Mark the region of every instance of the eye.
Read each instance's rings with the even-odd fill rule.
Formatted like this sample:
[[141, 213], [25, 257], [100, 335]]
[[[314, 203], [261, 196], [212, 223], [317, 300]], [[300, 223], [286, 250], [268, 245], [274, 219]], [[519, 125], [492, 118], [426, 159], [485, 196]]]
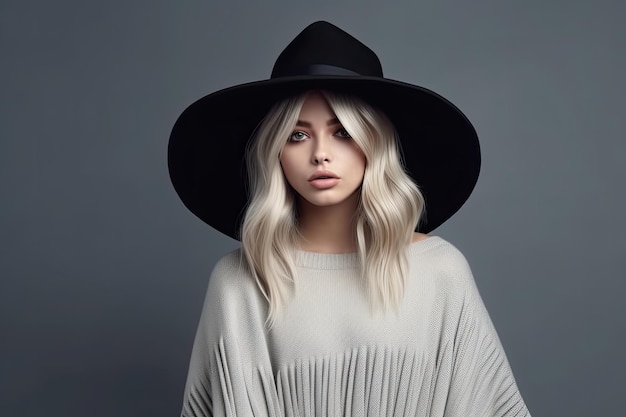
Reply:
[[307, 134], [301, 131], [295, 131], [289, 136], [288, 141], [291, 142], [299, 142], [305, 140], [308, 136]]
[[351, 136], [347, 131], [345, 128], [340, 128], [336, 133], [335, 131], [335, 135], [341, 138], [351, 138]]

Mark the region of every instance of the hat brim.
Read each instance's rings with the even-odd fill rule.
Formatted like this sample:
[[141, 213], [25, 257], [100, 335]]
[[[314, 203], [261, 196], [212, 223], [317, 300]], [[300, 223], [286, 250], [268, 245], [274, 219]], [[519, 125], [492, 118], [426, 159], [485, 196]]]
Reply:
[[462, 112], [446, 99], [428, 89], [397, 81], [378, 77], [328, 76], [293, 76], [248, 83], [224, 89], [208, 95], [191, 104], [178, 118], [171, 133], [168, 151], [168, 163], [171, 180], [177, 193], [187, 208], [210, 226], [237, 240], [241, 220], [247, 201], [247, 182], [244, 157], [247, 142], [257, 125], [277, 101], [305, 91], [325, 89], [357, 96], [384, 112], [396, 127], [402, 148], [405, 167], [422, 192], [426, 202], [426, 215], [415, 230], [425, 233], [432, 231], [456, 213], [470, 195], [477, 181], [481, 162], [478, 138], [474, 128]]

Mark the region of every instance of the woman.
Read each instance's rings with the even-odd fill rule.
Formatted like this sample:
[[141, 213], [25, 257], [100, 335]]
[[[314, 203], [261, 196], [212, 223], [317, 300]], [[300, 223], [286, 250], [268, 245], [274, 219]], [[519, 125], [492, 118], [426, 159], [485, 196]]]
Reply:
[[[327, 22], [315, 22], [298, 35], [279, 56], [270, 79], [215, 92], [191, 105], [180, 117], [172, 132], [169, 151], [170, 174], [176, 189], [186, 206], [207, 223], [230, 236], [241, 238], [241, 249], [225, 256], [213, 270], [193, 349], [183, 407], [182, 416], [397, 416], [524, 416], [529, 415], [464, 257], [447, 241], [427, 234], [454, 214], [468, 198], [478, 178], [480, 155], [476, 133], [462, 113], [445, 99], [426, 89], [383, 78], [378, 57], [358, 40]], [[249, 192], [245, 195], [245, 174], [237, 162], [245, 152]]]

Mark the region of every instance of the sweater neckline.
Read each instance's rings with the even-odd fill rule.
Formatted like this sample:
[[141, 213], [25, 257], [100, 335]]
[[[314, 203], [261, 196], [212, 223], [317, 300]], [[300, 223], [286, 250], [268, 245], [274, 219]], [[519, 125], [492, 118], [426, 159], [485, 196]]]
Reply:
[[[296, 250], [296, 264], [298, 267], [327, 270], [338, 270], [355, 269], [359, 267], [359, 258], [357, 252], [334, 254], [336, 253], [325, 253], [311, 252], [300, 250]], [[437, 236], [428, 236], [430, 237], [411, 243], [408, 248], [410, 255], [421, 252], [435, 246], [443, 240]]]

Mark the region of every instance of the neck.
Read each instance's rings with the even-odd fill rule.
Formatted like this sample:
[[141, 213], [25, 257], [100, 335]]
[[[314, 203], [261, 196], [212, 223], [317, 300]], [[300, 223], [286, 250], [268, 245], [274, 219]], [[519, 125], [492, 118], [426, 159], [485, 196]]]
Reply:
[[300, 234], [302, 238], [300, 245], [301, 249], [307, 251], [325, 253], [348, 253], [356, 251], [356, 244], [354, 216], [358, 203], [358, 195], [356, 194], [340, 204], [329, 206], [315, 206], [303, 200], [298, 203], [299, 216], [298, 225]]

